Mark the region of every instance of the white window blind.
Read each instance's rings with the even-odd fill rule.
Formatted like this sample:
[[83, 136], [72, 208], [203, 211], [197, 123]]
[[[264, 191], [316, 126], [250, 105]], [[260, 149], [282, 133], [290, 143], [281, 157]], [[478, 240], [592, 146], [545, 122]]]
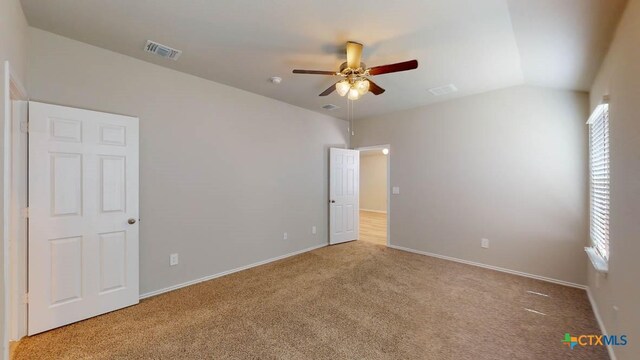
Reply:
[[589, 119], [589, 152], [590, 174], [590, 233], [593, 249], [606, 261], [608, 261], [609, 255], [609, 220], [610, 186], [609, 117], [609, 109], [608, 104], [603, 104], [598, 106]]

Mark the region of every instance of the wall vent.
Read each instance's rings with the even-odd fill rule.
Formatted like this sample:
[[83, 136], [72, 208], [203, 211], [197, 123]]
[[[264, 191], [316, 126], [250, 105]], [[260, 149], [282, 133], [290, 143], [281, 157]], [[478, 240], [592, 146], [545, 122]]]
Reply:
[[150, 40], [147, 40], [145, 47], [145, 51], [155, 54], [167, 59], [176, 60], [178, 59], [182, 52], [181, 50], [174, 49], [170, 47], [166, 46]]
[[339, 108], [339, 106], [332, 104], [327, 104], [321, 107], [323, 108], [323, 109], [331, 111]]
[[451, 84], [443, 86], [442, 86], [429, 89], [428, 91], [432, 93], [433, 95], [438, 96], [449, 94], [455, 92], [459, 91], [458, 90], [455, 85]]

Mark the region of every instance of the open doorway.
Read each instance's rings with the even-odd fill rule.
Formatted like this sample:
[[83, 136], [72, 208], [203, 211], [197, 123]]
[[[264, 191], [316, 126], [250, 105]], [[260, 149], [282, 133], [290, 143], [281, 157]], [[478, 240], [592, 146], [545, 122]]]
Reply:
[[360, 193], [359, 197], [360, 211], [359, 222], [360, 233], [359, 240], [385, 246], [389, 244], [388, 237], [389, 185], [389, 145], [381, 145], [370, 147], [360, 148], [360, 183]]

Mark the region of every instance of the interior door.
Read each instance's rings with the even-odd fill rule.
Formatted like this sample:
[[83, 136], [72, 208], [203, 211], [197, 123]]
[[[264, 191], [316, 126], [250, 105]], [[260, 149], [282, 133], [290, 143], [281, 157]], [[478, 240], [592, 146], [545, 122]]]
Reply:
[[138, 210], [138, 118], [103, 113], [40, 103], [29, 102], [29, 214], [28, 285], [29, 290], [28, 331], [30, 335], [134, 304], [139, 302]]
[[330, 203], [330, 244], [335, 244], [358, 239], [359, 234], [359, 151], [346, 149], [334, 148], [330, 148], [330, 183], [329, 187]]

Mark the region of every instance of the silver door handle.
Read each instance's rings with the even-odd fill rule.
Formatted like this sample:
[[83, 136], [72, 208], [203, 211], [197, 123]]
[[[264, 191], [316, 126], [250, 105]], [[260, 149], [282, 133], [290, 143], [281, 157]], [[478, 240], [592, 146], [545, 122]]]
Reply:
[[128, 224], [134, 224], [136, 223], [136, 219], [134, 218], [129, 218], [128, 220]]

